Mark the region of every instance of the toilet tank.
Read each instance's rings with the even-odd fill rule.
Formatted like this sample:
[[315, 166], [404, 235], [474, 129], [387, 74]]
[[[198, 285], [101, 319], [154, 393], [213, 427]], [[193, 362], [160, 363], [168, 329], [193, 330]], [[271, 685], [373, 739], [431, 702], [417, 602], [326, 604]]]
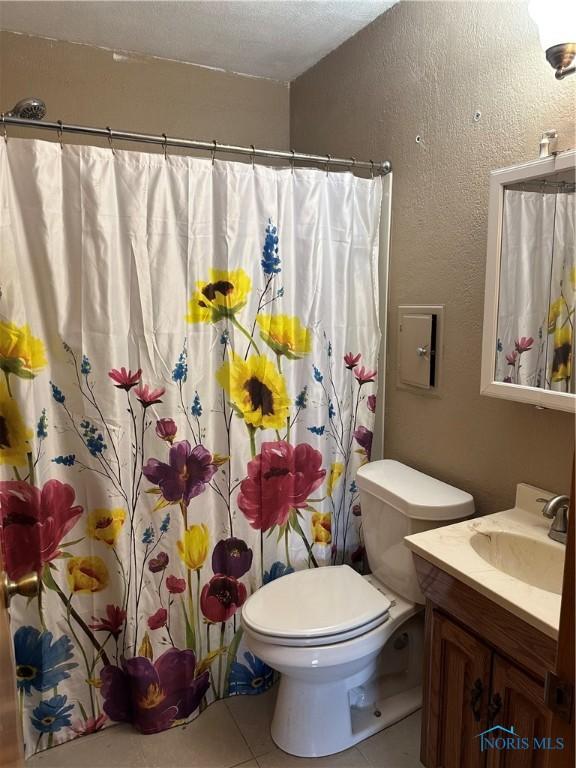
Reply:
[[393, 460], [381, 460], [366, 464], [359, 468], [356, 479], [360, 492], [363, 537], [371, 572], [382, 584], [406, 599], [418, 603], [424, 603], [424, 598], [419, 587], [411, 551], [405, 546], [404, 537], [412, 534], [446, 525], [469, 517], [475, 512], [472, 495]]

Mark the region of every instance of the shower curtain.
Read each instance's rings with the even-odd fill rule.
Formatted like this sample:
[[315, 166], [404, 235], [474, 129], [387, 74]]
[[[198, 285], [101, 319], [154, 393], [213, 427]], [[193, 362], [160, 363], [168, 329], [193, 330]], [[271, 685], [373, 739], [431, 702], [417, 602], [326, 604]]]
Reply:
[[576, 305], [576, 209], [574, 193], [549, 193], [505, 189], [504, 195], [502, 238], [502, 253], [498, 318], [496, 380], [565, 392], [576, 392], [576, 381], [572, 373], [574, 346], [574, 314]]
[[244, 647], [238, 611], [253, 590], [296, 569], [348, 562], [362, 568], [361, 512], [354, 471], [370, 457], [376, 396], [376, 363], [379, 344], [377, 274], [381, 181], [308, 169], [278, 169], [234, 163], [12, 139], [0, 143], [1, 236], [0, 367], [0, 534], [10, 578], [36, 571], [42, 580], [38, 598], [14, 598], [11, 608], [18, 692], [28, 754], [124, 720], [147, 734], [188, 720], [221, 696], [264, 692], [272, 683], [274, 673]]

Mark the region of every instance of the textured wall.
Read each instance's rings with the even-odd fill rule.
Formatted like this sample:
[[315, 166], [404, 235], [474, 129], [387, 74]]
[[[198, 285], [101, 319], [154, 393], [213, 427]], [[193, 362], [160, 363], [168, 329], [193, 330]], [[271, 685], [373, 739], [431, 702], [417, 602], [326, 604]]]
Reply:
[[[116, 55], [110, 50], [0, 31], [0, 110], [6, 110], [23, 97], [34, 95], [44, 99], [48, 106], [47, 119], [161, 134], [203, 139], [284, 149], [289, 147], [289, 87], [286, 83], [231, 74], [182, 63], [141, 56]], [[68, 136], [65, 140], [95, 144], [99, 141], [91, 137], [84, 139]], [[38, 132], [37, 137], [56, 139], [52, 134]], [[142, 145], [125, 145], [132, 150]]]
[[[551, 127], [560, 130], [560, 149], [574, 146], [575, 77], [558, 83], [546, 62], [524, 3], [401, 2], [296, 80], [291, 89], [291, 144], [300, 150], [390, 160], [395, 168], [393, 186], [387, 396], [385, 430], [385, 453], [472, 492], [481, 511], [488, 512], [512, 504], [516, 482], [525, 481], [558, 491], [568, 491], [574, 439], [574, 419], [570, 415], [479, 396], [489, 170], [537, 157], [540, 132]], [[413, 394], [396, 388], [396, 306], [408, 304], [446, 304], [444, 390], [440, 399]], [[482, 112], [479, 122], [472, 121], [476, 109]]]

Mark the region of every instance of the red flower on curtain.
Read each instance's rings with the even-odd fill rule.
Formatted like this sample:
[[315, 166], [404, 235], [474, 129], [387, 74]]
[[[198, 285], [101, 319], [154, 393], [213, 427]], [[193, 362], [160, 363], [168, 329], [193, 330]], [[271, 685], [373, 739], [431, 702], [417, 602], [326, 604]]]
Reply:
[[320, 486], [324, 479], [326, 472], [322, 467], [322, 453], [304, 442], [295, 447], [285, 441], [262, 442], [261, 453], [248, 463], [248, 477], [242, 481], [238, 498], [238, 505], [254, 529], [265, 531], [277, 525], [285, 524], [292, 509], [305, 507], [310, 494]]
[[10, 578], [17, 579], [31, 572], [39, 572], [46, 563], [52, 560], [60, 554], [59, 546], [63, 538], [75, 525], [83, 511], [82, 506], [74, 505], [75, 491], [71, 486], [56, 480], [50, 480], [40, 489], [23, 481], [0, 481], [0, 531], [3, 541], [6, 570]]

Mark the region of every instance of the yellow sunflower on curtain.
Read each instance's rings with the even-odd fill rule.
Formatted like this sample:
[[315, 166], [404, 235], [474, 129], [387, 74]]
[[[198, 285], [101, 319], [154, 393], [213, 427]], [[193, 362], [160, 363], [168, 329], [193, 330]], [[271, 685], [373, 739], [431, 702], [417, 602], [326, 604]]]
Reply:
[[234, 354], [231, 361], [224, 363], [216, 373], [217, 381], [229, 396], [236, 411], [251, 428], [280, 429], [286, 426], [291, 401], [288, 395], [285, 380], [274, 364], [263, 355], [253, 355], [245, 361]]
[[205, 323], [216, 322], [225, 317], [232, 317], [245, 306], [251, 287], [251, 279], [243, 269], [229, 271], [225, 270], [209, 269], [209, 281], [199, 281], [195, 284], [197, 289], [188, 303], [188, 312], [186, 316], [187, 323]]
[[33, 434], [27, 427], [23, 419], [16, 401], [10, 397], [6, 380], [0, 379], [0, 463], [16, 467], [27, 466], [27, 453], [31, 450], [29, 442]]
[[32, 335], [29, 325], [19, 326], [7, 321], [0, 321], [0, 368], [6, 375], [13, 374], [22, 378], [34, 378], [37, 374], [47, 363], [43, 344], [41, 340]]
[[311, 351], [312, 342], [310, 329], [302, 325], [298, 317], [283, 315], [258, 315], [256, 319], [259, 327], [261, 337], [272, 350], [278, 355], [283, 355], [290, 359], [301, 359]]

